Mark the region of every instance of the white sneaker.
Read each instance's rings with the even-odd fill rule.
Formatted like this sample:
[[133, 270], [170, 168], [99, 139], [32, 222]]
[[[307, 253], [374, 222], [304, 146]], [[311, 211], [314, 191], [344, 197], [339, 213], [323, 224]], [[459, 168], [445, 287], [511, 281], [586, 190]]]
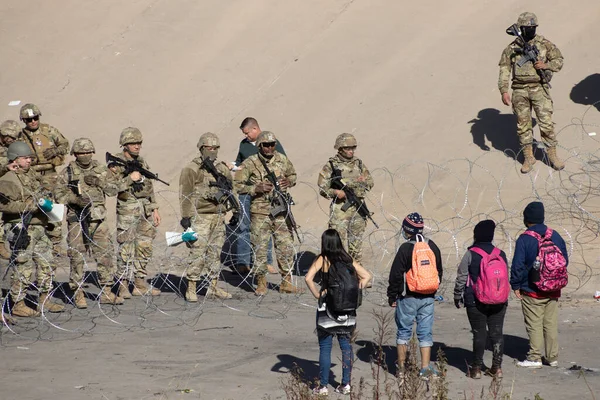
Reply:
[[313, 394], [319, 396], [328, 396], [329, 392], [327, 387], [317, 387], [313, 389]]
[[536, 369], [541, 368], [542, 368], [542, 363], [541, 361], [537, 361], [526, 360], [518, 362], [517, 361], [517, 366], [519, 367]]
[[343, 386], [341, 385], [339, 385], [335, 390], [336, 393], [340, 393], [345, 395], [350, 394], [351, 390], [351, 388], [350, 384], [347, 384]]
[[551, 363], [550, 361], [548, 365], [551, 367], [558, 367], [558, 361], [552, 361]]

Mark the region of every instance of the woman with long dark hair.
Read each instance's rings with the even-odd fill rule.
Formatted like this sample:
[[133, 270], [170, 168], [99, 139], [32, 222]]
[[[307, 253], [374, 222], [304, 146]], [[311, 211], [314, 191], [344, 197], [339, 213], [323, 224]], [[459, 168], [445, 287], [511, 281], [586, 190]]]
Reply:
[[[353, 351], [350, 341], [356, 325], [356, 310], [343, 314], [338, 314], [327, 308], [326, 299], [330, 268], [346, 268], [358, 281], [358, 289], [366, 287], [371, 278], [371, 274], [353, 259], [344, 248], [339, 233], [334, 229], [328, 229], [322, 234], [321, 243], [321, 253], [312, 264], [306, 275], [305, 279], [309, 289], [316, 299], [320, 299], [317, 314], [317, 333], [320, 350], [319, 358], [320, 384], [313, 392], [318, 395], [327, 395], [331, 362], [331, 353], [333, 337], [337, 336], [342, 354], [342, 380], [340, 385], [335, 389], [335, 393], [350, 394], [350, 380], [353, 358]], [[317, 289], [314, 279], [318, 272], [321, 277], [321, 290]]]

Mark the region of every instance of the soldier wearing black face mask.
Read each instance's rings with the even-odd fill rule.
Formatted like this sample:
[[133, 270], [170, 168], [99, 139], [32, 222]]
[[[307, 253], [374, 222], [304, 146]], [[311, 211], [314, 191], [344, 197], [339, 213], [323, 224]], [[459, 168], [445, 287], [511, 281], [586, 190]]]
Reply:
[[[520, 30], [521, 36], [504, 49], [499, 63], [500, 67], [498, 85], [502, 98], [503, 103], [508, 106], [512, 104], [513, 111], [517, 118], [517, 132], [524, 157], [524, 162], [521, 169], [521, 173], [527, 173], [531, 171], [536, 161], [533, 151], [532, 107], [535, 111], [542, 139], [547, 151], [549, 161], [555, 170], [562, 170], [565, 165], [558, 157], [556, 151], [557, 141], [552, 120], [553, 102], [550, 96], [549, 80], [554, 72], [561, 71], [563, 64], [563, 57], [560, 51], [553, 43], [536, 33], [538, 22], [537, 16], [529, 11], [520, 15], [516, 24]], [[535, 47], [538, 53], [537, 60], [532, 60], [528, 62], [520, 62], [526, 55], [522, 52], [525, 44]], [[509, 82], [511, 78], [512, 73], [512, 100], [509, 91]]]

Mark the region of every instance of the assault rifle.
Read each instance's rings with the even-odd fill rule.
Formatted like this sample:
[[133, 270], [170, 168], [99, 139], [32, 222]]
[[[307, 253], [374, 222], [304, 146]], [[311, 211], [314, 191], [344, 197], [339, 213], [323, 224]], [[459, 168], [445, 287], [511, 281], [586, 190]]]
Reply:
[[259, 159], [265, 169], [267, 176], [267, 178], [273, 186], [274, 197], [271, 203], [271, 207], [270, 216], [274, 218], [285, 213], [285, 220], [288, 227], [292, 229], [300, 243], [303, 243], [297, 231], [298, 226], [292, 213], [291, 208], [294, 203], [290, 194], [282, 191], [281, 187], [278, 180], [273, 171], [269, 169], [265, 161], [259, 156]]
[[31, 239], [28, 233], [28, 228], [33, 217], [33, 212], [29, 212], [23, 216], [21, 222], [13, 226], [13, 227], [7, 238], [11, 249], [11, 257], [10, 255], [8, 266], [3, 277], [4, 280], [10, 268], [15, 266], [16, 260], [19, 252], [27, 249], [30, 243]]
[[[209, 186], [218, 188], [218, 191], [215, 197], [218, 203], [230, 204], [228, 208], [234, 210], [234, 215], [240, 212], [240, 206], [237, 200], [233, 194], [233, 186], [231, 181], [223, 174], [217, 170], [212, 159], [208, 158], [203, 158], [203, 165], [210, 174], [215, 178], [216, 182], [211, 182]], [[222, 200], [224, 196], [226, 199]]]
[[[517, 37], [517, 40], [522, 47], [516, 51], [523, 56], [520, 59], [517, 64], [520, 68], [528, 62], [532, 62], [534, 65], [538, 59], [539, 55], [539, 51], [537, 47], [524, 40], [521, 32], [517, 24], [513, 24], [505, 30], [508, 35]], [[543, 84], [547, 84], [549, 88], [551, 88], [550, 81], [550, 77], [547, 70], [536, 70], [540, 77]]]
[[124, 160], [113, 155], [108, 152], [106, 154], [106, 162], [109, 167], [113, 165], [120, 166], [125, 168], [125, 175], [129, 175], [131, 173], [135, 171], [139, 172], [143, 177], [150, 179], [156, 180], [170, 187], [170, 184], [160, 179], [159, 179], [158, 175], [144, 168], [140, 162], [136, 159], [130, 160]]
[[[91, 207], [92, 205], [91, 202], [84, 207], [76, 206], [78, 205], [69, 204], [68, 207], [72, 209], [75, 213], [77, 217], [80, 224], [82, 235], [83, 233], [83, 241], [86, 249], [89, 250], [90, 244], [92, 241], [92, 236], [89, 231], [89, 228], [91, 220]], [[67, 169], [68, 181], [67, 185], [71, 190], [77, 197], [81, 197], [80, 180], [72, 180], [72, 171], [70, 165]]]
[[330, 165], [332, 169], [331, 182], [331, 188], [344, 191], [346, 202], [341, 206], [342, 211], [347, 211], [351, 206], [355, 206], [359, 215], [365, 219], [369, 219], [378, 230], [379, 227], [372, 217], [366, 203], [357, 196], [352, 188], [348, 187], [342, 180], [342, 175], [341, 170], [335, 168], [332, 162], [330, 160]]

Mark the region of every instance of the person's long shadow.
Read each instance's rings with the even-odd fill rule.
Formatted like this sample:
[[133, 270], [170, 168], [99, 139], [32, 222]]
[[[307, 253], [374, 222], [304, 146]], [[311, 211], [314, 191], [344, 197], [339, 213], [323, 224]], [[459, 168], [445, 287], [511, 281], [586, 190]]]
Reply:
[[356, 357], [362, 361], [369, 364], [373, 362], [379, 364], [384, 370], [393, 375], [396, 375], [397, 369], [397, 350], [396, 346], [385, 345], [381, 347], [383, 360], [379, 359], [377, 346], [374, 342], [365, 340], [356, 340], [356, 345], [361, 347], [356, 352]]
[[508, 335], [504, 334], [504, 356], [512, 358], [516, 360], [521, 360], [525, 359], [529, 350], [529, 342], [528, 338], [521, 337], [512, 335]]
[[575, 103], [585, 105], [593, 105], [600, 112], [600, 73], [596, 73], [588, 76], [574, 86], [570, 93], [571, 100]]
[[[308, 360], [296, 357], [289, 354], [277, 354], [278, 362], [271, 367], [271, 371], [279, 373], [288, 373], [293, 371], [299, 375], [304, 381], [313, 381], [317, 383], [319, 375], [319, 366], [318, 361]], [[335, 381], [335, 376], [330, 369], [329, 378], [330, 382]], [[331, 364], [332, 368], [336, 365], [333, 360]]]

